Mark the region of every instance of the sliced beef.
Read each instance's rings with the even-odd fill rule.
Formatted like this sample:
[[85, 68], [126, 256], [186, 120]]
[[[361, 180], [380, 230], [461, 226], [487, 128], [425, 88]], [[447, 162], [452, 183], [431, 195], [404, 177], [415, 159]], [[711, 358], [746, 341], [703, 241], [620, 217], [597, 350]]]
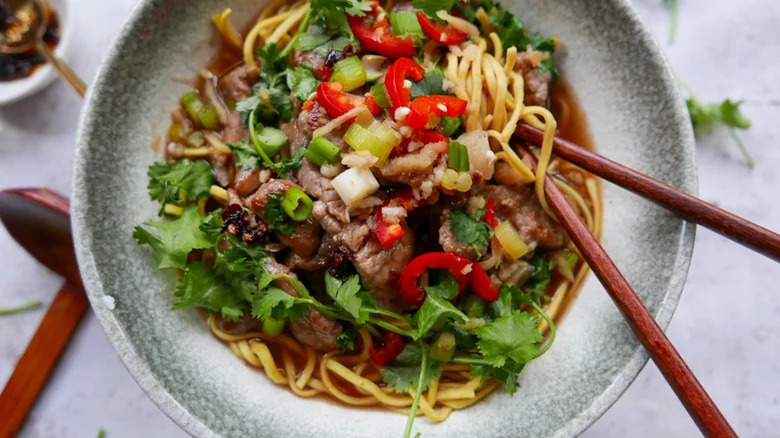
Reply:
[[309, 271], [314, 271], [328, 268], [331, 264], [331, 258], [333, 251], [338, 247], [331, 236], [326, 234], [321, 244], [316, 253], [308, 257], [304, 257], [299, 254], [294, 252], [289, 255], [285, 261], [285, 265], [294, 270], [299, 269]]
[[545, 59], [547, 55], [530, 49], [524, 52], [518, 52], [515, 67], [515, 69], [522, 73], [524, 80], [525, 96], [524, 100], [526, 105], [539, 105], [544, 106], [548, 98], [550, 85], [552, 81], [552, 76], [551, 72], [540, 72], [539, 67]]
[[496, 212], [499, 219], [509, 219], [527, 244], [531, 245], [535, 243], [544, 248], [553, 249], [563, 247], [567, 241], [567, 236], [563, 227], [548, 216], [532, 193], [532, 188], [528, 186], [517, 186], [510, 188], [497, 185], [485, 186], [483, 193], [487, 200], [494, 200], [496, 204]]
[[237, 322], [228, 321], [223, 319], [219, 313], [214, 315], [217, 328], [221, 331], [233, 335], [241, 335], [252, 332], [262, 332], [262, 322], [259, 320], [252, 317], [251, 313], [247, 310]]
[[[342, 331], [342, 326], [334, 319], [324, 315], [316, 309], [310, 308], [309, 312], [304, 316], [296, 320], [290, 324], [290, 328], [295, 338], [299, 341], [320, 351], [327, 351], [337, 348], [336, 340]], [[286, 274], [297, 278], [296, 274], [292, 273], [289, 268], [276, 262], [273, 257], [266, 257], [266, 270], [272, 275]], [[274, 281], [277, 286], [289, 294], [298, 297], [299, 293], [295, 290], [289, 280], [285, 278], [281, 278]]]
[[250, 195], [256, 191], [260, 186], [261, 182], [260, 177], [260, 172], [256, 170], [252, 171], [244, 169], [237, 169], [235, 174], [234, 185], [236, 190], [240, 196], [245, 197]]
[[233, 111], [228, 114], [227, 122], [223, 131], [222, 135], [224, 143], [237, 143], [249, 137], [249, 131], [242, 126], [240, 114], [236, 111]]
[[218, 87], [224, 98], [230, 100], [237, 102], [246, 99], [252, 91], [252, 87], [258, 80], [258, 69], [245, 64], [241, 64], [220, 77], [218, 83]]
[[[302, 257], [308, 257], [314, 254], [320, 246], [320, 225], [315, 221], [310, 219], [305, 222], [300, 222], [296, 224], [295, 230], [292, 234], [287, 236], [277, 232], [280, 242]], [[294, 187], [300, 189], [301, 187], [289, 180], [277, 179], [271, 179], [261, 186], [248, 201], [254, 211], [262, 217], [266, 206], [271, 195], [276, 194], [283, 194], [290, 188]]]
[[405, 235], [389, 249], [384, 249], [377, 239], [373, 236], [365, 241], [364, 245], [354, 254], [352, 260], [361, 278], [364, 287], [373, 292], [381, 307], [389, 310], [398, 311], [403, 308], [403, 303], [399, 292], [400, 288], [400, 273], [409, 262], [414, 252], [414, 235], [408, 227], [404, 225]]

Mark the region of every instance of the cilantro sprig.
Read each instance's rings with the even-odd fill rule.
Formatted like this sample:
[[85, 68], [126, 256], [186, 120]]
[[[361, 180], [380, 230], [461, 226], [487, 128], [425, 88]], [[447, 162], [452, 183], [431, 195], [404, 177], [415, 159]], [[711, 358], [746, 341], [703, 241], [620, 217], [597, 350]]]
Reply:
[[449, 222], [453, 235], [460, 244], [473, 247], [476, 252], [478, 257], [482, 256], [480, 248], [488, 248], [493, 231], [491, 227], [486, 223], [482, 219], [486, 213], [486, 209], [478, 209], [473, 217], [468, 214], [464, 207], [460, 207], [451, 211], [449, 215]]
[[687, 106], [696, 137], [700, 138], [709, 134], [719, 127], [726, 127], [739, 148], [748, 167], [752, 169], [755, 165], [755, 161], [736, 131], [750, 129], [751, 121], [741, 112], [739, 107], [744, 101], [734, 101], [727, 99], [721, 102], [708, 104], [703, 102], [693, 91], [689, 85], [682, 81], [680, 81], [690, 97], [686, 101]]

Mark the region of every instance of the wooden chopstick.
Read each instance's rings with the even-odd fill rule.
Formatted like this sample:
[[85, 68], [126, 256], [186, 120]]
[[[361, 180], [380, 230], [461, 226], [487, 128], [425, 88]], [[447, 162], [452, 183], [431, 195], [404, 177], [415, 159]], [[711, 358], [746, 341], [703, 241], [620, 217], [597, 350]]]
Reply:
[[[664, 183], [570, 142], [556, 137], [553, 152], [557, 156], [617, 185], [642, 196], [675, 213], [690, 222], [703, 226], [774, 260], [780, 262], [780, 235], [743, 218]], [[518, 137], [533, 144], [541, 144], [543, 132], [526, 124], [519, 124], [516, 133]]]
[[[613, 300], [634, 332], [662, 373], [703, 434], [708, 437], [738, 437], [734, 431], [655, 320], [650, 312], [600, 244], [580, 218], [565, 196], [553, 181], [552, 177], [548, 175], [545, 180], [545, 193], [549, 206], [584, 258]], [[536, 161], [528, 149], [521, 148], [532, 161]]]

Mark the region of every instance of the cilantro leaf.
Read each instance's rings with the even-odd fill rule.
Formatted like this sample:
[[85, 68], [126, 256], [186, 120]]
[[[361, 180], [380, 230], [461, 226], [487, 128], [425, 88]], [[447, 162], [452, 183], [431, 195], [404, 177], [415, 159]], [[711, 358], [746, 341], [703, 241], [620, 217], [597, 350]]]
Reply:
[[524, 51], [529, 47], [533, 50], [541, 52], [549, 56], [539, 65], [539, 71], [543, 73], [548, 71], [552, 73], [553, 79], [558, 79], [559, 73], [554, 64], [553, 55], [556, 49], [556, 42], [552, 37], [546, 36], [539, 33], [528, 34], [525, 29], [523, 23], [513, 14], [507, 10], [498, 7], [498, 12], [494, 15], [490, 17], [491, 24], [497, 27], [499, 38], [506, 49], [513, 46], [520, 51]]
[[262, 215], [266, 222], [269, 230], [281, 232], [281, 234], [289, 236], [295, 231], [295, 226], [290, 218], [286, 214], [282, 208], [281, 203], [283, 199], [283, 194], [275, 193], [270, 195]]
[[220, 312], [223, 318], [230, 321], [238, 321], [243, 315], [246, 304], [243, 300], [234, 294], [230, 287], [220, 281], [216, 273], [210, 270], [200, 262], [196, 262], [187, 266], [185, 275], [179, 279], [175, 293], [179, 300], [173, 305], [172, 310], [179, 310], [192, 307], [199, 307], [215, 312]]
[[433, 95], [448, 95], [449, 93], [443, 88], [444, 74], [440, 69], [435, 68], [426, 72], [422, 80], [418, 82], [412, 82], [411, 95], [412, 99], [422, 96]]
[[[402, 352], [389, 364], [382, 369], [383, 380], [389, 387], [394, 388], [397, 393], [407, 393], [411, 387], [416, 387], [419, 382], [422, 369], [422, 351], [419, 346], [412, 344], [407, 344]], [[444, 362], [439, 361], [428, 358], [425, 376], [422, 390], [425, 391], [429, 387], [432, 380], [439, 378], [444, 367]]]
[[353, 351], [355, 348], [355, 343], [360, 331], [360, 326], [357, 325], [353, 325], [343, 331], [336, 339], [336, 343], [339, 347], [340, 352], [342, 353], [349, 351]]
[[456, 278], [452, 274], [445, 270], [438, 270], [440, 279], [437, 285], [425, 286], [423, 287], [427, 294], [448, 300], [455, 298], [459, 292], [459, 284]]
[[287, 85], [291, 91], [295, 94], [296, 98], [301, 102], [306, 101], [316, 90], [319, 83], [310, 69], [299, 66], [292, 69], [288, 70], [286, 77], [287, 77]]
[[531, 300], [540, 305], [550, 299], [546, 294], [546, 289], [550, 282], [551, 278], [551, 268], [550, 263], [544, 254], [540, 251], [536, 251], [533, 256], [530, 262], [535, 269], [529, 277], [526, 283], [528, 287], [528, 293]]
[[544, 340], [543, 336], [537, 329], [540, 320], [539, 316], [532, 315], [526, 312], [517, 310], [503, 316], [490, 323], [473, 329], [479, 339], [477, 346], [484, 359], [493, 367], [502, 368], [508, 364], [524, 364], [539, 356], [540, 352], [539, 344]]
[[493, 232], [491, 227], [481, 219], [485, 213], [485, 209], [479, 209], [474, 218], [470, 217], [463, 206], [451, 211], [449, 217], [449, 223], [453, 234], [458, 242], [464, 245], [475, 247], [479, 255], [479, 248], [487, 248]]
[[331, 37], [327, 34], [314, 32], [308, 32], [300, 35], [295, 44], [296, 49], [303, 51], [310, 51], [323, 44], [329, 41]]
[[213, 177], [210, 165], [206, 162], [201, 160], [196, 161], [182, 160], [175, 163], [159, 162], [152, 165], [148, 170], [149, 181], [148, 188], [151, 199], [156, 200], [164, 204], [169, 203], [181, 206], [185, 200], [195, 201], [209, 197], [209, 190], [213, 182]]
[[444, 299], [428, 293], [423, 304], [418, 311], [414, 314], [413, 318], [417, 325], [417, 330], [414, 338], [419, 339], [426, 335], [439, 321], [446, 320], [464, 323], [469, 318], [448, 301]]
[[262, 159], [248, 139], [245, 139], [238, 143], [227, 143], [227, 146], [232, 150], [235, 157], [237, 167], [242, 169], [251, 171], [259, 169], [262, 162]]
[[198, 227], [201, 232], [210, 240], [216, 244], [217, 241], [221, 235], [224, 224], [221, 217], [222, 209], [218, 209], [209, 213]]
[[365, 0], [311, 0], [311, 11], [340, 11], [352, 16], [364, 17], [366, 12], [371, 11], [372, 7], [372, 2]]
[[417, 9], [423, 11], [427, 15], [432, 17], [436, 17], [436, 11], [443, 10], [449, 13], [456, 1], [452, 0], [413, 0], [412, 5]]
[[280, 75], [284, 73], [288, 67], [288, 63], [286, 58], [275, 43], [271, 43], [257, 50], [259, 56], [262, 60], [260, 75], [260, 79], [266, 86], [270, 87], [274, 86]]
[[492, 378], [500, 382], [504, 385], [506, 390], [510, 395], [514, 395], [518, 388], [518, 375], [522, 370], [524, 363], [514, 368], [510, 369], [504, 368], [498, 368], [487, 365], [477, 364], [473, 364], [470, 375], [473, 377], [477, 377], [481, 376], [483, 382], [490, 378]]
[[169, 268], [185, 268], [187, 261], [187, 256], [192, 250], [210, 248], [215, 247], [215, 241], [202, 231], [200, 227], [202, 220], [196, 206], [189, 206], [184, 209], [180, 218], [170, 220], [148, 221], [135, 227], [133, 236], [139, 245], [147, 244], [151, 246], [155, 253], [159, 256], [160, 260], [157, 270]]
[[[356, 54], [359, 50], [358, 43], [352, 41], [349, 37], [350, 33], [345, 36], [338, 36], [315, 48], [313, 51], [317, 54], [323, 57], [327, 57], [330, 52], [335, 51], [339, 52], [346, 51], [347, 47], [351, 45], [355, 46], [354, 51]], [[344, 23], [346, 23], [346, 18], [344, 18]], [[347, 29], [350, 31], [347, 23]], [[341, 17], [345, 17], [342, 13]]]
[[352, 275], [345, 281], [338, 280], [326, 272], [325, 279], [326, 292], [336, 303], [336, 304], [353, 316], [358, 324], [365, 324], [368, 320], [370, 316], [369, 309], [373, 309], [377, 308], [377, 304], [372, 294], [361, 287], [360, 282], [360, 277], [357, 275]]
[[278, 161], [268, 167], [275, 172], [279, 176], [284, 178], [288, 172], [300, 169], [302, 165], [303, 156], [307, 148], [305, 147], [301, 147], [289, 158], [285, 158]]
[[288, 122], [296, 117], [291, 99], [291, 91], [285, 87], [287, 86], [277, 86], [269, 90], [270, 96], [270, 106], [274, 109], [283, 122]]
[[258, 293], [252, 304], [252, 314], [256, 319], [264, 320], [270, 316], [278, 320], [293, 321], [307, 314], [310, 308], [310, 304], [298, 298], [288, 294], [283, 290], [275, 286], [271, 286]]

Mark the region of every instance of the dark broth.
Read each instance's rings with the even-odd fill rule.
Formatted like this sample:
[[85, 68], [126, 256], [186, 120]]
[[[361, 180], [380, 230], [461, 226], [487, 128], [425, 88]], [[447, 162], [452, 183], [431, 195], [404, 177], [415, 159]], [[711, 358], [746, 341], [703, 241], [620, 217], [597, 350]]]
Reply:
[[[37, 69], [46, 62], [45, 58], [35, 49], [17, 54], [0, 54], [0, 82], [6, 82], [24, 78], [32, 75]], [[60, 41], [60, 26], [58, 17], [51, 7], [47, 7], [47, 28], [44, 34], [43, 39], [52, 51]], [[5, 31], [11, 26], [15, 26], [10, 7], [7, 5], [6, 0], [0, 0], [0, 31]]]

